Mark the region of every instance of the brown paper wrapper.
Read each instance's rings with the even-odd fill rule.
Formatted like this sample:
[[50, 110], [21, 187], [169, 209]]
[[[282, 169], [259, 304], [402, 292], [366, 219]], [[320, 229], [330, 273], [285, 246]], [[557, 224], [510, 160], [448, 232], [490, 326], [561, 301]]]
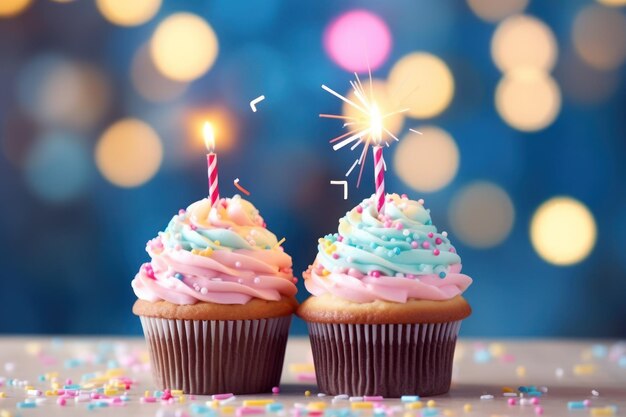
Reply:
[[317, 381], [320, 391], [330, 395], [346, 394], [352, 396], [383, 396], [389, 398], [411, 395], [430, 396], [449, 392], [451, 380], [453, 356], [461, 321], [427, 324], [336, 324], [308, 322]]
[[173, 320], [140, 316], [140, 318], [149, 349], [154, 379], [159, 389], [179, 389], [188, 394], [206, 395], [220, 393], [249, 394], [270, 393], [273, 386], [279, 386], [291, 316], [253, 320], [222, 321]]

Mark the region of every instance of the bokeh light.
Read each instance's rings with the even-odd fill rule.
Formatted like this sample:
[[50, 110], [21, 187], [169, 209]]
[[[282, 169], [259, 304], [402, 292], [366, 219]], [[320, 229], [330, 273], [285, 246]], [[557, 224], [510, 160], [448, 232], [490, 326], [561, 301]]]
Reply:
[[206, 21], [199, 16], [191, 13], [182, 12], [170, 15], [159, 24], [151, 39], [150, 48], [153, 61], [157, 69], [168, 78], [179, 81], [190, 81], [198, 78], [205, 74], [212, 66], [218, 54], [218, 40], [213, 30]]
[[397, 106], [410, 108], [408, 115], [417, 118], [431, 118], [443, 112], [449, 105], [453, 97], [455, 87], [452, 73], [446, 64], [440, 58], [428, 53], [416, 52], [405, 56], [394, 65], [389, 75], [388, 84], [390, 96]]
[[522, 12], [528, 6], [528, 0], [467, 0], [469, 7], [477, 16], [486, 21], [491, 22], [497, 22], [511, 15]]
[[217, 105], [200, 108], [189, 109], [183, 116], [187, 146], [190, 156], [195, 158], [206, 152], [206, 147], [202, 135], [204, 123], [208, 121], [212, 126], [215, 134], [216, 148], [219, 153], [228, 152], [234, 148], [238, 134], [238, 123], [235, 117], [226, 107]]
[[96, 4], [101, 14], [111, 23], [122, 26], [136, 26], [145, 23], [154, 17], [160, 8], [162, 0], [96, 0]]
[[80, 138], [69, 134], [56, 132], [48, 134], [38, 139], [30, 150], [25, 162], [25, 176], [28, 187], [40, 198], [51, 203], [64, 203], [74, 199], [87, 189], [92, 168], [89, 155], [84, 138]]
[[563, 95], [578, 103], [593, 105], [603, 102], [610, 98], [617, 90], [620, 80], [619, 73], [615, 71], [600, 70], [592, 67], [581, 59], [579, 56], [572, 51], [564, 56], [559, 65], [557, 71], [557, 76], [563, 91]]
[[587, 207], [581, 202], [569, 197], [555, 197], [543, 203], [536, 211], [531, 219], [530, 235], [533, 246], [539, 256], [548, 262], [558, 265], [571, 265], [581, 261], [587, 257], [595, 245], [597, 233], [594, 217]]
[[146, 123], [137, 119], [128, 118], [116, 122], [105, 131], [100, 138], [95, 150], [95, 158], [97, 166], [103, 176], [112, 183], [121, 187], [135, 187], [141, 185], [151, 179], [159, 169], [163, 153], [161, 141], [156, 132]]
[[13, 17], [23, 12], [26, 8], [30, 6], [32, 0], [2, 0], [0, 3], [0, 18], [8, 18]]
[[18, 79], [18, 94], [22, 107], [39, 122], [45, 125], [83, 130], [89, 129], [98, 124], [110, 106], [111, 96], [111, 89], [108, 77], [98, 68], [90, 64], [72, 61], [53, 55], [42, 55], [33, 59], [24, 67]]
[[596, 0], [600, 3], [607, 6], [614, 7], [618, 7], [626, 5], [626, 0]]
[[187, 89], [189, 84], [186, 82], [175, 81], [162, 75], [155, 66], [151, 56], [148, 45], [143, 45], [136, 53], [133, 59], [131, 69], [131, 79], [134, 89], [145, 99], [152, 102], [165, 102], [173, 100], [183, 95]]
[[532, 68], [550, 71], [554, 66], [556, 62], [558, 46], [554, 35], [550, 28], [543, 22], [533, 17], [524, 15], [517, 15], [508, 18], [500, 23], [493, 36], [491, 44], [491, 51], [492, 57], [497, 67], [504, 72], [515, 69], [526, 68]]
[[500, 187], [492, 183], [480, 181], [470, 184], [458, 192], [452, 201], [449, 211], [450, 222], [456, 237], [469, 246], [480, 248], [488, 248], [500, 244], [510, 233], [514, 222], [515, 212], [513, 204], [508, 194]]
[[414, 189], [421, 192], [431, 192], [441, 189], [451, 182], [458, 170], [460, 157], [458, 148], [453, 138], [444, 130], [435, 126], [422, 126], [418, 128], [422, 135], [412, 133], [408, 134], [397, 144], [394, 159], [394, 168], [400, 179]]
[[378, 16], [366, 10], [354, 10], [343, 14], [332, 21], [324, 31], [324, 47], [331, 60], [344, 69], [353, 72], [367, 72], [368, 66], [373, 70], [378, 69], [386, 60], [391, 50], [392, 38], [387, 24]]
[[575, 49], [582, 59], [595, 68], [602, 70], [610, 70], [619, 67], [624, 61], [626, 57], [626, 17], [620, 11], [595, 5], [591, 5], [582, 10], [575, 19], [573, 29], [573, 41]]
[[544, 72], [536, 70], [523, 69], [509, 72], [502, 78], [496, 89], [495, 102], [497, 111], [506, 123], [517, 130], [530, 132], [541, 130], [553, 123], [561, 108], [561, 96], [559, 88], [554, 79]]
[[[387, 85], [383, 80], [373, 79], [371, 84], [367, 81], [363, 80], [364, 90], [370, 100], [373, 96], [382, 116], [386, 115], [402, 109], [390, 98]], [[399, 113], [385, 118], [384, 122], [387, 129], [395, 135], [400, 132], [404, 124], [404, 118], [403, 114]], [[342, 107], [342, 115], [349, 117], [363, 117], [363, 114], [353, 106], [344, 103]], [[344, 96], [356, 103], [360, 102], [351, 88]]]

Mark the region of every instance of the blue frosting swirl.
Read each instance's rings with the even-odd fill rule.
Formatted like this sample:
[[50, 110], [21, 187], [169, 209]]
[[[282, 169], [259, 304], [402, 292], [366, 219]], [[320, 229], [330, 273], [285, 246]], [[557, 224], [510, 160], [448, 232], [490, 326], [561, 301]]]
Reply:
[[363, 274], [377, 274], [391, 276], [396, 276], [436, 274], [443, 279], [449, 271], [451, 265], [460, 264], [461, 260], [448, 238], [446, 232], [439, 233], [432, 222], [429, 211], [423, 207], [423, 201], [414, 201], [397, 194], [387, 194], [384, 214], [379, 214], [373, 197], [366, 199], [340, 219], [338, 233], [328, 235], [319, 240], [317, 263], [330, 272], [358, 271]]

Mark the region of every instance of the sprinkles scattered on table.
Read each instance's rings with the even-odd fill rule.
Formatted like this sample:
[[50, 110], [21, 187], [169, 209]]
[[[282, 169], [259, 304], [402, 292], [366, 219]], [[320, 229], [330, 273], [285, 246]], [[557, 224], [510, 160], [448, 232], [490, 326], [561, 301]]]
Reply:
[[[559, 389], [558, 381], [592, 378], [607, 368], [623, 373], [626, 379], [626, 344], [594, 346], [590, 353], [582, 352], [583, 362], [561, 367], [563, 373], [560, 378], [553, 374], [551, 381], [540, 381], [536, 384], [514, 383], [521, 378], [516, 370], [521, 366], [527, 369], [524, 378], [533, 377], [533, 364], [523, 364], [501, 359], [508, 356], [505, 344], [464, 344], [458, 356], [463, 356], [468, 347], [474, 347], [474, 355], [469, 357], [474, 366], [497, 366], [510, 368], [510, 383], [497, 391], [487, 391], [459, 403], [453, 390], [449, 397], [423, 398], [413, 393], [408, 393], [400, 398], [389, 399], [374, 395], [350, 396], [346, 394], [330, 395], [318, 391], [313, 385], [315, 376], [313, 364], [309, 362], [290, 363], [285, 365], [293, 379], [311, 384], [309, 389], [294, 391], [294, 386], [274, 386], [266, 395], [240, 396], [227, 392], [204, 396], [187, 395], [180, 389], [154, 390], [149, 376], [150, 368], [146, 352], [130, 343], [90, 343], [88, 348], [73, 348], [66, 350], [77, 354], [73, 357], [64, 357], [62, 348], [64, 341], [29, 345], [26, 351], [42, 371], [36, 375], [23, 375], [19, 360], [0, 362], [0, 417], [25, 417], [34, 409], [50, 407], [71, 411], [79, 409], [95, 413], [104, 408], [125, 407], [133, 406], [145, 409], [147, 414], [159, 417], [229, 416], [238, 417], [261, 415], [296, 417], [446, 417], [480, 415], [498, 416], [527, 415], [552, 415], [556, 409], [561, 414], [576, 416], [618, 416], [624, 401], [619, 405], [606, 400], [605, 388], [593, 386], [580, 390], [581, 395], [565, 401], [550, 399], [550, 393]], [[484, 406], [501, 408], [500, 412], [483, 414]], [[558, 383], [551, 390], [547, 382]]]

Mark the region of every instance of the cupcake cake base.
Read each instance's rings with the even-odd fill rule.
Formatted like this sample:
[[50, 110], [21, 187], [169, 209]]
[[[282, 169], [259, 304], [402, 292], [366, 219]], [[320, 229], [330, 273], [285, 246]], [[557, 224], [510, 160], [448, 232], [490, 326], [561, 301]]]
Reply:
[[[318, 385], [321, 391], [330, 395], [346, 394], [351, 396], [378, 395], [386, 397], [399, 397], [403, 395], [431, 396], [446, 393], [450, 388], [454, 351], [461, 322], [472, 311], [466, 301], [460, 296], [444, 301], [427, 301], [411, 300], [398, 309], [398, 304], [379, 301], [365, 304], [356, 304], [328, 295], [313, 297], [303, 303], [298, 314], [308, 322]], [[327, 305], [333, 303], [346, 304], [343, 308], [328, 309]]]
[[[201, 319], [202, 315], [218, 307], [207, 303], [185, 306], [177, 306], [166, 302], [150, 303], [140, 300], [134, 305], [134, 311], [140, 318], [148, 346], [155, 383], [159, 389], [179, 389], [188, 394], [207, 395], [221, 393], [248, 394], [270, 393], [273, 387], [279, 385], [290, 323], [295, 301], [285, 298], [280, 301], [273, 302], [254, 300], [246, 305], [225, 306], [213, 312], [215, 320]], [[267, 314], [270, 309], [275, 316], [285, 309], [286, 315], [274, 317], [253, 318], [259, 314]], [[183, 319], [170, 317], [168, 313], [182, 315]]]

